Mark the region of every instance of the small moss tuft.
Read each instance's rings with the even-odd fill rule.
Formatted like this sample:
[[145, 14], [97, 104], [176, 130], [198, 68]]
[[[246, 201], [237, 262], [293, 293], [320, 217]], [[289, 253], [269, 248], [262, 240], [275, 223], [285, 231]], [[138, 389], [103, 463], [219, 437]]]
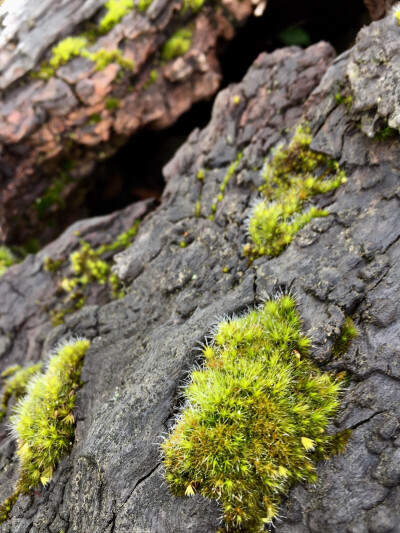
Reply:
[[394, 12], [394, 15], [397, 22], [397, 25], [400, 26], [400, 9], [399, 9]]
[[12, 397], [16, 400], [18, 400], [25, 395], [28, 382], [34, 374], [39, 373], [42, 367], [42, 363], [31, 365], [25, 368], [20, 367], [19, 365], [15, 365], [6, 369], [0, 376], [4, 381], [3, 386], [3, 392], [0, 399], [0, 423], [6, 415], [9, 401]]
[[335, 357], [339, 357], [345, 354], [348, 349], [350, 345], [352, 340], [358, 336], [357, 330], [351, 317], [346, 317], [343, 326], [337, 339], [332, 349], [332, 353]]
[[153, 0], [139, 0], [138, 5], [137, 3], [137, 8], [139, 12], [144, 12], [149, 8], [152, 3]]
[[88, 50], [84, 50], [81, 55], [84, 57], [89, 59], [95, 63], [95, 70], [100, 71], [104, 70], [110, 63], [115, 63], [127, 70], [134, 70], [135, 67], [133, 61], [125, 58], [124, 57], [121, 50], [117, 49], [111, 50], [107, 50], [102, 48], [95, 52], [89, 52]]
[[55, 70], [66, 63], [73, 58], [81, 55], [81, 53], [88, 44], [86, 37], [68, 37], [63, 40], [56, 45], [52, 50], [52, 56], [49, 62], [50, 66]]
[[244, 251], [252, 259], [262, 255], [276, 256], [280, 254], [292, 240], [298, 231], [316, 217], [328, 216], [328, 211], [311, 206], [307, 211], [303, 212], [304, 204], [317, 194], [323, 194], [334, 190], [346, 181], [345, 173], [340, 168], [338, 163], [325, 155], [316, 153], [310, 150], [311, 136], [308, 127], [298, 127], [292, 140], [287, 148], [278, 148], [269, 164], [265, 168], [263, 176], [265, 184], [260, 188], [264, 198], [255, 205], [248, 223], [248, 230], [252, 243], [245, 246]]
[[105, 5], [107, 11], [104, 16], [100, 21], [98, 27], [98, 31], [102, 34], [108, 33], [115, 26], [132, 10], [134, 5], [132, 0], [109, 0]]
[[76, 400], [76, 390], [80, 384], [80, 377], [84, 356], [91, 343], [85, 339], [73, 339], [58, 346], [54, 353], [48, 362], [46, 372], [42, 374], [38, 373], [31, 375], [26, 388], [26, 395], [19, 402], [14, 409], [14, 414], [10, 419], [14, 436], [18, 443], [17, 455], [20, 463], [20, 474], [16, 489], [13, 494], [0, 505], [0, 523], [6, 520], [19, 495], [25, 493], [40, 485], [46, 485], [52, 477], [55, 467], [64, 454], [71, 449], [74, 438], [74, 431], [75, 419], [73, 412]]
[[174, 33], [168, 40], [165, 44], [161, 51], [161, 58], [166, 61], [170, 61], [176, 58], [185, 54], [190, 48], [192, 41], [192, 37], [193, 33], [191, 29], [187, 28], [181, 28]]
[[80, 375], [84, 356], [90, 345], [89, 340], [79, 339], [65, 343], [59, 347], [49, 361], [45, 374], [36, 374], [29, 382], [26, 395], [16, 406], [15, 413], [10, 419], [14, 434], [18, 442], [17, 454], [20, 461], [20, 478], [18, 484], [19, 490], [25, 493], [40, 484], [46, 485], [52, 477], [54, 468], [62, 456], [71, 448], [74, 437], [74, 429], [75, 419], [73, 414], [76, 398], [76, 390], [80, 384]]
[[206, 497], [218, 499], [221, 503], [227, 528], [261, 531], [278, 516], [278, 507], [282, 498], [295, 483], [302, 482], [316, 483], [317, 478], [315, 461], [326, 458], [343, 450], [350, 433], [333, 436], [327, 434], [326, 429], [331, 419], [338, 411], [341, 381], [330, 374], [322, 372], [307, 355], [310, 341], [301, 331], [301, 322], [292, 297], [285, 295], [278, 300], [272, 300], [240, 317], [221, 321], [216, 328], [212, 342], [204, 347], [205, 368], [192, 372], [191, 382], [185, 391], [186, 404], [173, 431], [162, 445], [166, 479], [173, 493], [180, 496], [191, 495], [197, 492]]
[[14, 255], [11, 250], [7, 247], [3, 245], [0, 245], [0, 276], [1, 276], [5, 273], [7, 269], [15, 263], [16, 263], [16, 259]]
[[197, 13], [202, 7], [204, 3], [204, 0], [183, 0], [182, 13], [183, 14], [184, 14], [190, 9], [193, 13]]
[[[125, 293], [118, 277], [111, 272], [110, 261], [106, 260], [107, 255], [128, 247], [134, 240], [139, 228], [140, 221], [136, 221], [129, 230], [121, 234], [111, 243], [102, 245], [94, 249], [84, 240], [80, 240], [80, 249], [70, 254], [70, 273], [59, 281], [58, 293], [66, 295], [61, 304], [50, 312], [53, 326], [64, 323], [65, 316], [78, 310], [86, 303], [88, 293], [87, 288], [92, 284], [106, 285], [110, 288], [112, 297], [117, 298], [123, 297]], [[56, 260], [46, 257], [44, 261], [44, 267], [46, 271], [57, 272], [64, 260]]]
[[118, 99], [114, 97], [109, 97], [111, 98], [107, 98], [105, 106], [107, 110], [111, 111], [112, 110], [118, 110], [120, 107], [120, 103]]

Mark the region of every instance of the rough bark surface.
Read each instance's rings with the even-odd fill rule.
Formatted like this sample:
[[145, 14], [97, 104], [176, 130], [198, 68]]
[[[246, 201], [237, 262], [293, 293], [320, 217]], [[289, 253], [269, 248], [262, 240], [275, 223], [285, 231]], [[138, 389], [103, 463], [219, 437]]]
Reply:
[[[49, 220], [56, 220], [61, 228], [76, 219], [88, 187], [87, 177], [94, 171], [96, 162], [111, 156], [138, 130], [145, 127], [160, 129], [170, 125], [195, 102], [213, 95], [218, 89], [221, 79], [216, 51], [218, 38], [231, 39], [234, 34], [234, 25], [244, 21], [252, 12], [251, 1], [226, 0], [216, 9], [213, 1], [205, 2], [203, 9], [195, 15], [190, 10], [182, 15], [182, 0], [154, 0], [146, 12], [140, 12], [135, 8], [107, 34], [98, 38], [89, 50], [120, 50], [126, 60], [133, 61], [133, 69], [123, 68], [113, 61], [100, 72], [89, 58], [77, 57], [60, 66], [50, 80], [32, 79], [32, 72], [40, 70], [41, 60], [50, 58], [52, 47], [68, 35], [80, 35], [88, 22], [97, 23], [104, 14], [104, 0], [75, 1], [60, 3], [54, 0], [36, 2], [21, 0], [17, 2], [7, 2], [0, 7], [0, 20], [3, 26], [0, 38], [0, 205], [0, 241], [21, 242], [41, 234], [41, 241], [46, 242], [57, 233], [49, 227]], [[168, 62], [160, 61], [160, 51], [167, 40], [177, 29], [191, 25], [193, 31], [192, 45], [184, 55]], [[153, 69], [157, 71], [157, 79], [151, 79]], [[114, 98], [112, 108], [106, 103]]]
[[[132, 247], [116, 257], [115, 270], [128, 286], [128, 295], [122, 300], [85, 307], [62, 326], [51, 330], [46, 315], [32, 312], [37, 290], [52, 291], [53, 278], [42, 270], [43, 253], [9, 269], [0, 280], [2, 362], [7, 363], [38, 360], [55, 341], [67, 333], [82, 334], [94, 340], [85, 360], [79, 403], [76, 441], [71, 455], [60, 464], [49, 487], [29, 496], [20, 497], [7, 522], [0, 526], [0, 533], [77, 532], [139, 533], [214, 532], [222, 515], [217, 503], [200, 498], [174, 498], [163, 481], [158, 442], [169, 427], [179, 401], [179, 386], [198, 359], [197, 347], [218, 315], [233, 313], [254, 305], [278, 289], [290, 288], [296, 295], [305, 330], [314, 337], [312, 356], [323, 369], [347, 370], [352, 378], [343, 396], [342, 409], [334, 424], [337, 430], [352, 428], [353, 433], [346, 452], [319, 466], [319, 481], [315, 487], [297, 485], [282, 506], [282, 520], [275, 525], [278, 533], [366, 533], [399, 532], [400, 515], [400, 352], [398, 345], [400, 314], [398, 295], [400, 254], [399, 165], [400, 142], [398, 134], [384, 141], [370, 138], [360, 129], [359, 103], [371, 93], [378, 94], [381, 84], [400, 75], [396, 61], [386, 61], [380, 77], [370, 78], [368, 87], [347, 79], [357, 55], [386, 45], [388, 34], [400, 45], [400, 27], [395, 34], [391, 16], [362, 31], [354, 49], [333, 62], [333, 49], [324, 42], [304, 50], [293, 47], [260, 55], [241, 83], [218, 94], [209, 126], [202, 131], [196, 129], [165, 169], [167, 184], [160, 207], [146, 218]], [[328, 208], [331, 216], [311, 221], [279, 257], [258, 259], [250, 265], [241, 252], [246, 241], [246, 218], [262, 181], [261, 170], [270, 149], [287, 138], [287, 132], [305, 113], [314, 133], [313, 148], [339, 159], [349, 178], [336, 192], [315, 199], [316, 205]], [[0, 498], [11, 492], [18, 472], [13, 458], [14, 445], [2, 424], [0, 437], [1, 467]], [[344, 357], [333, 358], [331, 351], [346, 315], [354, 319], [360, 334]], [[244, 154], [212, 221], [207, 218], [226, 171], [240, 150]], [[51, 252], [65, 254], [72, 248], [69, 231], [54, 242]], [[351, 88], [354, 92], [351, 109], [334, 96]], [[364, 68], [377, 68], [373, 55], [363, 58]], [[204, 180], [197, 179], [198, 169], [207, 169]], [[195, 216], [198, 199], [202, 204], [200, 216]]]

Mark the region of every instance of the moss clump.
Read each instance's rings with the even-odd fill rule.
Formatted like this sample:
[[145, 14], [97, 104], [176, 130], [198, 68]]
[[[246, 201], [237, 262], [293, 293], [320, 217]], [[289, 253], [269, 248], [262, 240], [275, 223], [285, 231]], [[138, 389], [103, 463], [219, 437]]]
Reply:
[[351, 317], [346, 317], [343, 326], [337, 339], [334, 345], [332, 350], [332, 354], [336, 357], [340, 357], [346, 353], [350, 345], [352, 340], [358, 336], [357, 330]]
[[345, 105], [348, 111], [350, 111], [352, 105], [353, 97], [351, 94], [345, 95], [341, 93], [336, 93], [335, 96], [335, 100], [338, 105]]
[[192, 30], [188, 28], [181, 28], [174, 33], [164, 45], [161, 51], [161, 58], [166, 61], [170, 61], [176, 58], [185, 54], [190, 48], [192, 42], [192, 38], [193, 34]]
[[73, 412], [76, 401], [76, 390], [80, 384], [80, 377], [84, 356], [91, 343], [85, 339], [73, 339], [58, 346], [48, 361], [46, 372], [42, 374], [37, 372], [30, 377], [26, 389], [26, 394], [15, 407], [13, 415], [10, 419], [14, 436], [18, 443], [17, 455], [20, 463], [20, 475], [15, 492], [0, 505], [0, 523], [6, 519], [18, 497], [22, 493], [27, 493], [32, 489], [40, 485], [45, 485], [50, 481], [55, 467], [64, 454], [71, 449], [74, 438], [74, 431], [75, 419]]
[[[58, 293], [66, 295], [61, 304], [50, 312], [53, 326], [63, 323], [66, 315], [74, 312], [82, 307], [86, 302], [88, 294], [88, 289], [92, 284], [107, 285], [110, 289], [113, 298], [123, 297], [125, 293], [118, 277], [112, 273], [110, 263], [104, 256], [126, 248], [132, 243], [138, 231], [140, 222], [136, 221], [129, 230], [121, 234], [111, 243], [102, 245], [94, 249], [84, 240], [80, 240], [80, 249], [70, 255], [70, 273], [59, 280]], [[46, 271], [56, 272], [62, 266], [63, 260], [56, 260], [46, 257], [44, 261], [44, 267]]]
[[105, 105], [106, 109], [110, 111], [114, 110], [118, 110], [120, 107], [120, 103], [118, 99], [114, 97], [111, 97], [107, 99]]
[[243, 156], [241, 151], [236, 157], [235, 161], [229, 166], [227, 171], [219, 188], [220, 192], [214, 201], [211, 207], [212, 213], [215, 213], [218, 207], [218, 204], [223, 200], [226, 187], [233, 176]]
[[108, 33], [111, 29], [117, 25], [133, 8], [133, 0], [109, 0], [105, 5], [106, 9], [106, 13], [100, 21], [98, 27], [98, 31], [102, 34]]
[[183, 14], [184, 14], [190, 9], [194, 13], [198, 12], [202, 7], [204, 3], [204, 0], [183, 0], [182, 13]]
[[52, 56], [49, 62], [50, 66], [55, 70], [66, 63], [73, 58], [80, 56], [82, 52], [88, 44], [86, 37], [68, 37], [63, 40], [56, 45], [52, 50]]
[[2, 245], [0, 245], [0, 276], [1, 276], [5, 273], [7, 269], [15, 263], [16, 263], [16, 259], [14, 255], [11, 250], [7, 247]]
[[261, 189], [264, 198], [256, 204], [248, 223], [248, 230], [252, 243], [245, 246], [244, 252], [253, 259], [261, 255], [275, 256], [280, 254], [292, 240], [298, 231], [314, 218], [329, 215], [328, 211], [312, 207], [307, 211], [303, 212], [304, 204], [317, 194], [323, 194], [333, 190], [346, 181], [345, 172], [339, 169], [339, 164], [325, 155], [312, 152], [309, 147], [312, 139], [308, 127], [298, 127], [292, 140], [287, 148], [279, 148], [275, 153], [271, 162], [266, 166], [263, 177], [265, 182]]
[[152, 3], [153, 0], [139, 0], [138, 5], [137, 3], [137, 8], [139, 12], [144, 12], [149, 8]]
[[397, 22], [397, 25], [400, 26], [400, 9], [399, 9], [394, 12], [394, 15]]
[[73, 412], [76, 400], [76, 390], [80, 384], [80, 376], [84, 356], [90, 345], [89, 340], [79, 339], [61, 345], [49, 360], [45, 374], [37, 374], [30, 380], [26, 395], [16, 406], [15, 413], [10, 419], [14, 434], [18, 442], [17, 454], [20, 461], [20, 478], [17, 486], [21, 492], [26, 492], [40, 484], [46, 485], [52, 477], [54, 468], [62, 456], [71, 449], [74, 433], [75, 418]]
[[278, 515], [278, 504], [293, 484], [300, 482], [315, 482], [317, 478], [315, 462], [343, 450], [349, 434], [330, 436], [325, 432], [329, 422], [338, 411], [341, 382], [333, 376], [320, 370], [308, 356], [310, 340], [301, 333], [301, 320], [296, 310], [294, 299], [286, 295], [277, 300], [270, 300], [261, 307], [238, 318], [224, 320], [216, 327], [212, 342], [204, 347], [205, 368], [192, 373], [190, 385], [185, 390], [186, 405], [178, 419], [176, 427], [162, 446], [167, 481], [173, 493], [182, 496], [198, 492], [207, 498], [217, 498], [221, 503], [227, 528], [237, 528], [252, 532], [260, 531]]
[[117, 49], [111, 50], [107, 50], [102, 48], [95, 52], [89, 52], [88, 50], [84, 50], [81, 55], [84, 57], [89, 59], [95, 63], [95, 70], [100, 71], [104, 70], [109, 64], [114, 63], [118, 64], [121, 68], [129, 70], [134, 70], [135, 66], [133, 61], [125, 58], [124, 57], [121, 50]]
[[398, 131], [394, 129], [387, 125], [375, 133], [374, 138], [375, 141], [384, 141], [388, 139], [392, 138], [398, 135]]
[[25, 395], [28, 382], [32, 376], [40, 371], [42, 367], [42, 363], [38, 363], [24, 368], [18, 365], [10, 367], [1, 374], [1, 378], [4, 380], [3, 385], [3, 392], [0, 399], [0, 423], [6, 415], [8, 405], [10, 398], [14, 397], [16, 401]]

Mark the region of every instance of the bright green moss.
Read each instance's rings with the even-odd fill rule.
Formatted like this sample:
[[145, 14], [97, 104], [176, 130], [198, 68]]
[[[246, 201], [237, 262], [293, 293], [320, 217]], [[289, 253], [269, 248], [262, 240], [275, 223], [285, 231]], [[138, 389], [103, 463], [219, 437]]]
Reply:
[[135, 67], [133, 61], [125, 58], [124, 57], [121, 50], [117, 49], [112, 50], [100, 49], [95, 52], [90, 52], [87, 50], [82, 51], [82, 57], [88, 58], [95, 63], [95, 70], [100, 71], [104, 70], [110, 63], [115, 63], [127, 70], [134, 70]]
[[106, 109], [110, 111], [112, 110], [116, 110], [120, 108], [120, 103], [118, 99], [114, 97], [107, 98], [105, 105]]
[[205, 175], [205, 170], [203, 169], [199, 169], [196, 176], [198, 180], [203, 181], [204, 181]]
[[54, 468], [65, 453], [70, 451], [74, 438], [75, 417], [73, 413], [76, 401], [76, 391], [80, 384], [80, 377], [84, 356], [91, 343], [85, 339], [74, 339], [60, 344], [49, 360], [45, 374], [37, 372], [31, 375], [26, 388], [25, 395], [14, 408], [14, 414], [10, 419], [13, 432], [18, 444], [17, 454], [20, 464], [20, 474], [15, 492], [0, 505], [0, 523], [7, 518], [20, 493], [29, 493], [31, 489], [48, 483], [53, 475]]
[[114, 27], [132, 10], [134, 5], [132, 0], [110, 0], [105, 4], [106, 10], [104, 17], [100, 21], [98, 27], [98, 31], [103, 34], [107, 33]]
[[344, 105], [346, 106], [348, 111], [350, 110], [352, 105], [353, 97], [351, 94], [345, 95], [344, 95], [340, 93], [336, 93], [335, 96], [336, 103], [339, 105]]
[[52, 56], [49, 62], [50, 66], [55, 70], [61, 66], [67, 63], [72, 58], [80, 56], [82, 51], [84, 50], [88, 43], [87, 39], [85, 37], [81, 37], [68, 37], [63, 40], [55, 46], [52, 50]]
[[[70, 255], [70, 273], [59, 280], [58, 292], [64, 295], [62, 303], [50, 312], [53, 326], [63, 323], [66, 315], [74, 312], [81, 308], [86, 302], [88, 294], [88, 288], [93, 284], [109, 286], [113, 299], [123, 297], [125, 293], [118, 277], [111, 272], [111, 267], [107, 255], [128, 247], [133, 241], [138, 231], [140, 222], [136, 221], [129, 230], [121, 234], [111, 243], [102, 245], [95, 249], [82, 239], [80, 249]], [[63, 261], [45, 257], [44, 264], [45, 270], [55, 272], [59, 269]]]
[[329, 215], [328, 211], [315, 208], [314, 206], [303, 212], [304, 204], [317, 194], [323, 194], [333, 190], [346, 181], [345, 173], [339, 167], [338, 163], [330, 159], [325, 155], [312, 152], [309, 147], [312, 139], [308, 128], [299, 127], [289, 145], [286, 149], [280, 148], [276, 151], [270, 163], [266, 166], [263, 177], [265, 182], [261, 189], [264, 198], [256, 204], [248, 224], [248, 230], [252, 243], [245, 246], [244, 252], [252, 258], [262, 255], [276, 256], [280, 254], [292, 240], [298, 231], [314, 218]]
[[16, 259], [14, 255], [11, 250], [7, 247], [3, 245], [0, 245], [0, 276], [2, 276], [9, 267], [16, 263]]
[[334, 345], [332, 350], [332, 354], [336, 357], [340, 357], [346, 353], [350, 345], [352, 340], [358, 336], [357, 330], [351, 317], [346, 317], [342, 328], [339, 335]]
[[400, 26], [400, 9], [394, 12], [394, 15], [398, 25]]
[[212, 205], [211, 204], [211, 209], [212, 213], [215, 213], [218, 207], [218, 204], [222, 202], [225, 192], [227, 186], [230, 180], [234, 175], [239, 164], [243, 156], [242, 152], [238, 153], [234, 162], [229, 166], [227, 171], [219, 188], [220, 192], [215, 199]]
[[174, 33], [165, 44], [161, 51], [161, 58], [166, 61], [170, 61], [176, 58], [185, 54], [190, 48], [192, 41], [192, 30], [188, 28], [181, 28]]
[[325, 429], [338, 410], [341, 381], [332, 375], [321, 371], [308, 356], [310, 341], [301, 331], [301, 322], [292, 297], [285, 295], [278, 300], [267, 301], [263, 306], [240, 317], [224, 320], [216, 327], [212, 342], [204, 347], [205, 368], [192, 373], [191, 382], [185, 391], [186, 404], [173, 431], [162, 446], [166, 479], [173, 493], [180, 496], [198, 493], [209, 498], [217, 498], [222, 506], [226, 527], [254, 532], [263, 531], [265, 526], [278, 516], [278, 509], [282, 496], [287, 494], [292, 485], [301, 482], [315, 483], [317, 478], [315, 462], [343, 450], [349, 436], [348, 432], [331, 437]]
[[16, 400], [20, 399], [21, 397], [25, 395], [27, 383], [34, 374], [40, 372], [43, 363], [39, 363], [23, 368], [18, 365], [10, 367], [1, 374], [1, 378], [3, 379], [3, 392], [0, 398], [0, 423], [6, 415], [9, 401], [12, 397]]
[[153, 0], [139, 0], [138, 5], [137, 3], [137, 8], [139, 12], [144, 12], [149, 8], [152, 3]]
[[46, 485], [52, 477], [54, 468], [62, 456], [71, 449], [74, 436], [74, 430], [75, 420], [73, 412], [76, 400], [76, 390], [80, 384], [80, 376], [84, 356], [90, 345], [89, 340], [79, 339], [61, 345], [49, 361], [45, 374], [37, 374], [30, 380], [26, 396], [16, 405], [15, 414], [10, 418], [14, 434], [18, 442], [17, 454], [20, 461], [20, 479], [18, 485], [20, 491], [25, 493], [40, 484]]
[[198, 12], [202, 7], [204, 3], [204, 0], [183, 0], [182, 13], [183, 14], [187, 13], [185, 12], [190, 9], [194, 13]]

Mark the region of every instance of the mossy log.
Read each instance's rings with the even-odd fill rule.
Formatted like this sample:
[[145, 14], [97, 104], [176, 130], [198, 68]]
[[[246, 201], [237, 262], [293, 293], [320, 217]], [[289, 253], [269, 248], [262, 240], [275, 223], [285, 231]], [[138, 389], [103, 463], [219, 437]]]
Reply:
[[[296, 311], [302, 319], [302, 333], [312, 340], [308, 355], [321, 370], [342, 376], [346, 383], [338, 412], [327, 431], [334, 433], [352, 431], [345, 452], [317, 464], [318, 484], [297, 483], [278, 505], [279, 521], [274, 522], [277, 533], [397, 532], [400, 521], [399, 501], [400, 467], [400, 372], [399, 323], [400, 245], [398, 96], [400, 29], [393, 14], [361, 30], [354, 48], [335, 59], [332, 47], [324, 42], [303, 50], [294, 46], [259, 56], [243, 80], [218, 94], [209, 126], [193, 132], [164, 170], [167, 183], [160, 206], [144, 218], [132, 245], [116, 256], [113, 271], [124, 286], [125, 297], [110, 302], [109, 293], [94, 287], [86, 306], [66, 316], [65, 323], [52, 329], [50, 311], [64, 295], [56, 293], [57, 273], [45, 269], [45, 256], [55, 261], [76, 251], [80, 244], [74, 229], [95, 248], [112, 241], [146, 213], [147, 205], [70, 228], [43, 251], [8, 269], [0, 279], [0, 359], [3, 366], [36, 363], [64, 336], [79, 335], [92, 341], [82, 369], [82, 386], [77, 393], [75, 441], [70, 455], [60, 461], [48, 485], [18, 498], [7, 520], [0, 525], [0, 533], [56, 532], [159, 533], [215, 532], [221, 525], [222, 510], [217, 499], [207, 499], [195, 493], [200, 481], [189, 479], [186, 498], [172, 495], [165, 481], [159, 445], [173, 427], [188, 374], [202, 362], [198, 347], [216, 332], [216, 317], [244, 316], [271, 296], [289, 292], [296, 297]], [[289, 145], [297, 126], [307, 122], [312, 141], [307, 148], [338, 162], [347, 179], [336, 188], [307, 198], [305, 202], [328, 213], [305, 224], [277, 255], [261, 255], [252, 261], [242, 252], [249, 240], [248, 227], [254, 204], [265, 185], [265, 169], [272, 159], [271, 149]], [[0, 426], [0, 501], [12, 495], [19, 474], [14, 445], [4, 421]], [[315, 445], [306, 434], [301, 442], [307, 451]], [[298, 359], [305, 355], [300, 347], [291, 354]]]

